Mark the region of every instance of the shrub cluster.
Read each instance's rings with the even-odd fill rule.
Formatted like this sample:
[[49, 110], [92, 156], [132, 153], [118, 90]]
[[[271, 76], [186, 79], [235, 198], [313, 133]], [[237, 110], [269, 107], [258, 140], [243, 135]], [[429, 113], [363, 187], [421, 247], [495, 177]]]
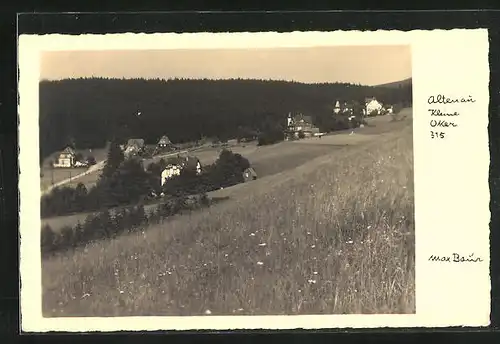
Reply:
[[67, 225], [56, 232], [48, 225], [42, 226], [41, 239], [41, 245], [42, 255], [48, 255], [58, 251], [63, 251], [82, 246], [95, 241], [113, 238], [123, 233], [129, 233], [141, 230], [149, 224], [156, 224], [161, 222], [165, 219], [186, 210], [193, 210], [209, 206], [211, 202], [205, 193], [191, 197], [176, 197], [168, 200], [154, 209], [146, 213], [143, 205], [111, 211], [107, 210], [96, 214], [89, 215], [86, 219], [83, 224], [79, 223], [72, 227]]

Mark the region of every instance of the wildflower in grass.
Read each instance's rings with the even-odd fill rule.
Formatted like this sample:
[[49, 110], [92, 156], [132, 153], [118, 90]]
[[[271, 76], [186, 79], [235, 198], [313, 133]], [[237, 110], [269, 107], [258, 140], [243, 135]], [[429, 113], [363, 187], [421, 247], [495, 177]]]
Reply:
[[316, 280], [310, 279], [309, 278], [308, 283], [312, 284], [316, 284]]
[[316, 271], [314, 271], [313, 274], [316, 275], [319, 273]]
[[255, 236], [255, 233], [250, 233], [249, 237], [250, 236]]
[[205, 312], [206, 316], [207, 315], [213, 314], [212, 313], [208, 308]]
[[266, 246], [266, 243], [261, 243], [258, 245], [262, 247]]
[[348, 244], [353, 244], [353, 240], [349, 240], [345, 242]]
[[124, 291], [120, 290], [119, 292], [120, 294], [124, 294]]
[[317, 245], [311, 245], [311, 247], [313, 250], [316, 246]]
[[264, 263], [260, 261], [258, 261], [257, 264], [258, 265], [262, 266]]

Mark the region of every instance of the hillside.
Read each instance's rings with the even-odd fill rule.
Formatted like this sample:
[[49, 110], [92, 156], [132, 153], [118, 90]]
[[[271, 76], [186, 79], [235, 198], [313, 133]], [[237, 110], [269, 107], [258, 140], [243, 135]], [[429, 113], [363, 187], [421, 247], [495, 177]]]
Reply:
[[[230, 201], [220, 203], [202, 211], [179, 216], [112, 239], [95, 242], [85, 247], [42, 260], [43, 316], [170, 316], [210, 314], [214, 315], [373, 314], [415, 313], [413, 144], [411, 116], [391, 127], [390, 132], [351, 135], [347, 134], [332, 135], [321, 142], [315, 139], [280, 143], [280, 151], [299, 145], [330, 145], [330, 152], [310, 159], [305, 163], [259, 179], [219, 191], [228, 193]], [[338, 147], [339, 141], [353, 140], [366, 135], [369, 143]], [[263, 147], [261, 154], [270, 154], [278, 147]], [[373, 129], [385, 126], [377, 123]]]
[[412, 83], [412, 78], [408, 78], [400, 81], [397, 81], [384, 84], [378, 85], [375, 87], [389, 88], [394, 89], [411, 87]]
[[336, 99], [363, 101], [367, 97], [376, 97], [386, 103], [411, 103], [411, 88], [389, 89], [385, 87], [374, 87], [345, 84], [304, 84], [295, 82], [252, 80], [163, 80], [86, 78], [55, 81], [41, 81], [40, 86], [40, 146], [42, 158], [72, 142], [80, 149], [101, 147], [112, 138], [126, 139], [132, 137], [142, 137], [149, 143], [155, 143], [161, 135], [167, 134], [173, 142], [179, 142], [196, 140], [203, 137], [233, 138], [241, 128], [259, 130], [266, 126], [284, 125], [286, 114], [291, 111], [299, 111], [311, 115], [320, 128], [327, 117], [331, 116], [332, 105]]

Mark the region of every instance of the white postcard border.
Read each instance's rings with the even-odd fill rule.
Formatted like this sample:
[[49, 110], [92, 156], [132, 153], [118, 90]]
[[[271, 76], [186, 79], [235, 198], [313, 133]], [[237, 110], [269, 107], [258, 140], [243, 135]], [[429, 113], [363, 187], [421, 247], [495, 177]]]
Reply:
[[[488, 326], [490, 315], [489, 241], [489, 154], [487, 129], [489, 96], [488, 33], [486, 29], [457, 29], [425, 31], [358, 31], [267, 33], [115, 34], [71, 36], [67, 35], [21, 36], [19, 41], [19, 165], [21, 257], [20, 261], [22, 330], [29, 332], [60, 331], [177, 330], [210, 329], [218, 330], [241, 329], [348, 328], [474, 326]], [[283, 316], [122, 317], [118, 318], [42, 318], [41, 304], [40, 211], [39, 202], [40, 196], [38, 154], [38, 86], [40, 71], [40, 55], [41, 51], [72, 50], [192, 49], [301, 47], [337, 45], [397, 45], [410, 44], [412, 49], [414, 136], [416, 249], [416, 315], [329, 315]], [[447, 109], [460, 112], [459, 127], [447, 131], [447, 139], [437, 141], [430, 138], [428, 97], [440, 93], [453, 97], [472, 97], [477, 101], [472, 104], [446, 104]], [[482, 263], [438, 263], [427, 260], [430, 255], [450, 255], [455, 252], [468, 256], [473, 253], [483, 259]]]

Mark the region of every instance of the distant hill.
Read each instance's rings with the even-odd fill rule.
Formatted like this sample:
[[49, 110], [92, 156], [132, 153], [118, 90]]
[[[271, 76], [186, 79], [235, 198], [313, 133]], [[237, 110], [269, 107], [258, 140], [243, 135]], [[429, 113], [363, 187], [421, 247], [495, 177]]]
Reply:
[[412, 78], [408, 78], [403, 80], [389, 83], [381, 84], [374, 87], [396, 88], [409, 87], [412, 83]]

